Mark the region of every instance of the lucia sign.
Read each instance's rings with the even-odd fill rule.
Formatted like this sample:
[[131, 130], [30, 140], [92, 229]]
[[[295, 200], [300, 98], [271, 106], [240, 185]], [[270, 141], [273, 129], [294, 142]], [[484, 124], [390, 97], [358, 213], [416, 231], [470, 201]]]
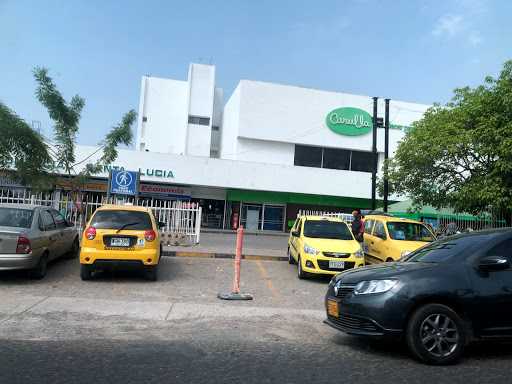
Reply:
[[368, 112], [356, 108], [346, 107], [344, 108], [339, 108], [332, 111], [326, 116], [326, 124], [331, 130], [344, 135], [361, 135], [369, 132], [373, 128], [372, 117]]

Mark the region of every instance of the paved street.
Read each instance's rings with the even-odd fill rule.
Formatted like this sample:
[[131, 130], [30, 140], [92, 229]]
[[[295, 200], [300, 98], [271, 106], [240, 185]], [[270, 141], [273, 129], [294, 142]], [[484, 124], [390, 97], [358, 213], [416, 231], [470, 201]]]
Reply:
[[0, 272], [0, 383], [138, 383], [161, 382], [189, 383], [196, 382], [292, 383], [305, 382], [437, 382], [463, 383], [472, 382], [506, 383], [510, 381], [512, 354], [509, 345], [471, 346], [460, 364], [449, 367], [432, 367], [423, 365], [412, 359], [402, 345], [362, 339], [345, 335], [323, 324], [324, 315], [323, 298], [329, 278], [297, 280], [295, 267], [286, 262], [243, 260], [240, 291], [253, 294], [256, 300], [243, 302], [223, 301], [216, 298], [219, 291], [229, 291], [233, 284], [234, 260], [164, 257], [159, 282], [148, 282], [138, 273], [104, 273], [87, 282], [80, 281], [78, 260], [60, 260], [51, 264], [46, 277], [40, 281], [28, 280], [23, 272]]

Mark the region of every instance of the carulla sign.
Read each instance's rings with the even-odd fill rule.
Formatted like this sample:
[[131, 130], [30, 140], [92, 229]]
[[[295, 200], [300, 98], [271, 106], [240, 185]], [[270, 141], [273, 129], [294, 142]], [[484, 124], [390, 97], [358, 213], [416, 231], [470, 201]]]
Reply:
[[350, 135], [352, 136], [365, 134], [372, 130], [373, 126], [371, 115], [367, 112], [360, 109], [349, 107], [345, 107], [343, 108], [339, 108], [332, 111], [326, 116], [326, 123], [329, 128], [335, 132], [345, 135]]

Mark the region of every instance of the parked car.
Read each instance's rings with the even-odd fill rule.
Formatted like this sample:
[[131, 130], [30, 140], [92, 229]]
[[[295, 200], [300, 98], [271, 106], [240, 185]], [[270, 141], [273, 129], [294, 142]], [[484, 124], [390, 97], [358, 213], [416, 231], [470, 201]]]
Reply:
[[148, 280], [156, 281], [159, 261], [162, 253], [162, 247], [160, 243], [160, 229], [166, 224], [157, 222], [153, 214], [149, 208], [130, 205], [106, 205], [96, 210], [90, 220], [83, 234], [80, 260], [81, 268], [80, 275], [82, 280], [90, 280], [94, 271], [108, 269], [128, 270], [133, 269], [144, 271]]
[[367, 264], [373, 264], [398, 260], [402, 257], [432, 241], [436, 240], [436, 238], [428, 226], [422, 223], [412, 220], [383, 216], [370, 215], [365, 217], [364, 222], [364, 239], [363, 250], [365, 254], [365, 260]]
[[368, 266], [340, 273], [331, 280], [325, 299], [327, 314], [326, 324], [349, 334], [399, 341], [404, 339], [413, 355], [425, 363], [440, 365], [454, 363], [462, 354], [467, 342], [487, 340], [511, 340], [512, 330], [512, 228], [495, 229], [479, 231], [447, 237], [428, 244], [397, 262]]
[[63, 255], [67, 258], [75, 258], [78, 254], [79, 248], [78, 233], [73, 223], [68, 222], [60, 213], [51, 207], [25, 204], [4, 203], [0, 205], [0, 270], [8, 270], [27, 269], [31, 278], [36, 279], [42, 279], [46, 274], [48, 262]]
[[308, 273], [315, 274], [336, 274], [344, 270], [362, 266], [364, 265], [364, 259], [360, 244], [355, 239], [348, 225], [341, 219], [329, 217], [307, 216], [301, 216], [296, 221], [291, 231], [288, 244], [288, 260], [290, 264], [297, 264], [298, 268], [298, 276], [300, 280], [306, 278]]

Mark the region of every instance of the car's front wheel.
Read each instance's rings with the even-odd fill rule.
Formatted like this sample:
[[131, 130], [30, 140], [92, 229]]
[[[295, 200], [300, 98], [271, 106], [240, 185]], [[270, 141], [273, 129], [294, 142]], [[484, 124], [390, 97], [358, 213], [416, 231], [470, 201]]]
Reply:
[[77, 257], [79, 252], [79, 245], [78, 238], [74, 238], [76, 239], [74, 240], [71, 248], [70, 251], [65, 254], [65, 258], [68, 259], [73, 259]]
[[300, 256], [299, 255], [297, 263], [298, 265], [298, 278], [301, 279], [305, 279], [307, 278], [307, 274], [302, 268], [302, 264]]
[[289, 264], [294, 264], [295, 262], [295, 261], [292, 255], [291, 254], [290, 248], [288, 248], [287, 253], [288, 260]]
[[417, 309], [410, 318], [406, 331], [406, 338], [407, 344], [410, 350], [417, 358], [425, 363], [435, 365], [444, 365], [451, 364], [458, 360], [462, 354], [467, 341], [466, 330], [465, 326], [459, 315], [449, 307], [439, 304], [427, 304]]

